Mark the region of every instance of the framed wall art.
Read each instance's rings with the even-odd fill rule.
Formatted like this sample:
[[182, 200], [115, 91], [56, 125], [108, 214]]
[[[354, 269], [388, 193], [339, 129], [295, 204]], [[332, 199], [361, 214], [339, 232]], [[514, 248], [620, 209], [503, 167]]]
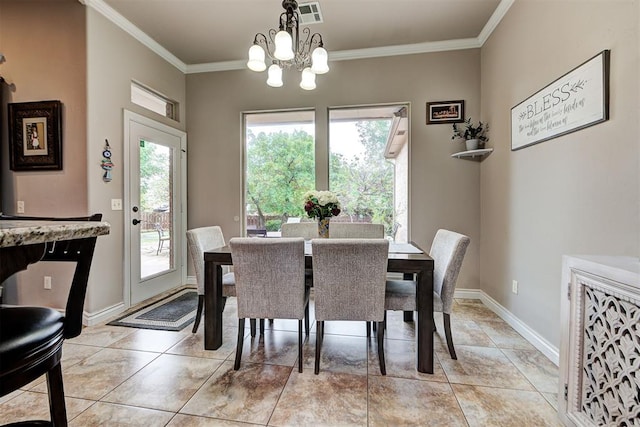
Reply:
[[551, 83], [511, 109], [511, 137], [512, 151], [555, 138], [609, 120], [609, 62], [610, 50], [604, 50], [598, 54]]
[[42, 101], [40, 102], [12, 103], [8, 104], [9, 126], [9, 147], [10, 169], [16, 171], [62, 170], [62, 138], [61, 101]]
[[426, 105], [426, 111], [427, 115], [426, 120], [426, 124], [455, 123], [459, 123], [464, 122], [464, 100], [459, 100], [455, 101], [450, 101], [428, 102]]

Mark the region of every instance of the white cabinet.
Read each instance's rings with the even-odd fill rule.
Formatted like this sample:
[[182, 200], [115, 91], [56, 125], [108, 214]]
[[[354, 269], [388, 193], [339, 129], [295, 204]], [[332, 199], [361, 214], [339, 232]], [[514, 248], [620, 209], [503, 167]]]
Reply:
[[637, 257], [565, 256], [563, 260], [561, 310], [560, 386], [558, 408], [560, 418], [567, 426], [640, 426], [640, 262]]

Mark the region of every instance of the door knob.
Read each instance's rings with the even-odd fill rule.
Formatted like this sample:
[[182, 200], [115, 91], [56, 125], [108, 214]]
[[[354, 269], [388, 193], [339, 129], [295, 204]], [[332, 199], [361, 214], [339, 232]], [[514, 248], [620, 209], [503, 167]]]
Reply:
[[133, 206], [132, 211], [134, 212], [138, 212], [138, 210], [139, 210], [137, 206]]
[[133, 219], [132, 221], [133, 225], [136, 225], [142, 222], [142, 221], [137, 219]]

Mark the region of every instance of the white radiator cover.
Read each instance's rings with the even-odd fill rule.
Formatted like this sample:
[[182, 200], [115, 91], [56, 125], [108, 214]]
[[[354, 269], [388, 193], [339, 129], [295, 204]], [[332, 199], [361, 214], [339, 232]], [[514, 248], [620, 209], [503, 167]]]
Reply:
[[560, 386], [558, 408], [560, 418], [567, 426], [599, 426], [603, 425], [640, 426], [640, 259], [631, 257], [580, 256], [564, 256], [563, 260], [561, 310]]

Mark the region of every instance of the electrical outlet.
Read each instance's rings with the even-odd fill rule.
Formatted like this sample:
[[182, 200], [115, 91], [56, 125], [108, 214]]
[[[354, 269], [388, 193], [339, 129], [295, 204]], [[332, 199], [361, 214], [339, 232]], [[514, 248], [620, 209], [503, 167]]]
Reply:
[[19, 214], [23, 214], [25, 211], [25, 206], [24, 201], [17, 201], [17, 213]]
[[513, 280], [512, 283], [512, 291], [514, 294], [518, 294], [518, 282], [517, 280]]
[[122, 199], [111, 199], [111, 209], [115, 211], [116, 210], [121, 210], [123, 209], [122, 204]]
[[46, 289], [50, 290], [52, 285], [51, 280], [51, 276], [44, 276], [44, 289]]

